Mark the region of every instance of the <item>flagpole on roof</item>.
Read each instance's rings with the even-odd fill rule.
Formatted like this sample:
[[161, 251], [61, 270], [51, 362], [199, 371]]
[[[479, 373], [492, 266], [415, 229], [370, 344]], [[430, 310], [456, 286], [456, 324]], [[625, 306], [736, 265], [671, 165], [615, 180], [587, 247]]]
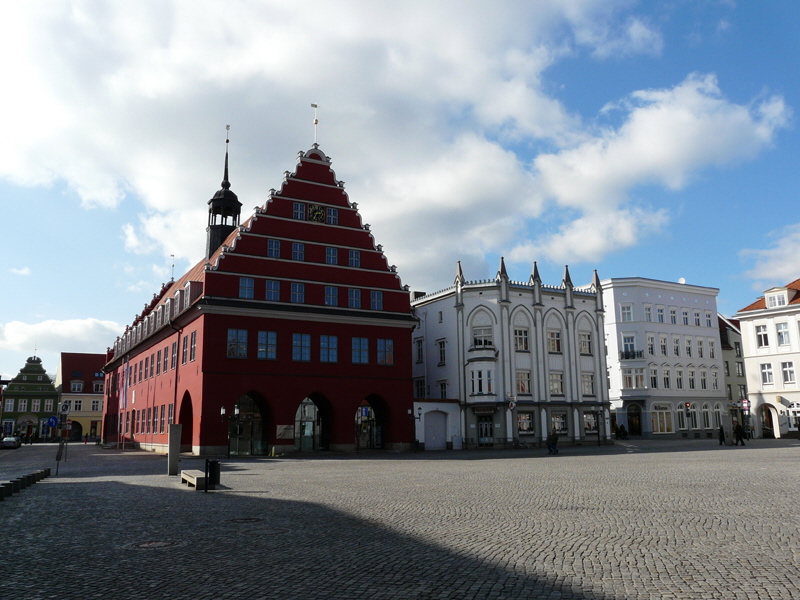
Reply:
[[313, 122], [314, 128], [314, 144], [318, 143], [317, 142], [317, 124], [318, 126], [317, 112], [318, 104], [312, 102], [311, 107], [314, 108], [314, 118]]

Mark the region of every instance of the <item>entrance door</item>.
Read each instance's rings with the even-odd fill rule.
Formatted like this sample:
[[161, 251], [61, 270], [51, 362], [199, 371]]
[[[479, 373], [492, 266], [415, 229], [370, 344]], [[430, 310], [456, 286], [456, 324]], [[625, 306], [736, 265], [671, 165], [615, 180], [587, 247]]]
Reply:
[[355, 417], [355, 435], [356, 449], [372, 449], [382, 447], [382, 441], [381, 428], [377, 421], [375, 412], [371, 405], [365, 400], [357, 409]]
[[762, 404], [759, 408], [759, 413], [761, 424], [762, 438], [771, 439], [776, 437], [776, 429], [775, 422], [773, 418], [772, 410], [765, 404]]
[[230, 420], [230, 453], [237, 456], [260, 455], [266, 455], [266, 446], [263, 434], [261, 411], [250, 396], [244, 394], [236, 403], [234, 415]]
[[480, 447], [492, 447], [494, 442], [493, 429], [493, 416], [477, 416], [478, 434], [478, 442]]
[[446, 448], [447, 414], [437, 411], [433, 411], [425, 414], [425, 430], [424, 441], [426, 450], [440, 450]]
[[320, 448], [319, 438], [320, 434], [320, 416], [318, 408], [312, 398], [306, 397], [300, 404], [296, 413], [295, 422], [295, 446], [298, 451], [312, 451]]
[[641, 407], [636, 404], [632, 404], [627, 407], [628, 429], [628, 435], [642, 436], [641, 423]]

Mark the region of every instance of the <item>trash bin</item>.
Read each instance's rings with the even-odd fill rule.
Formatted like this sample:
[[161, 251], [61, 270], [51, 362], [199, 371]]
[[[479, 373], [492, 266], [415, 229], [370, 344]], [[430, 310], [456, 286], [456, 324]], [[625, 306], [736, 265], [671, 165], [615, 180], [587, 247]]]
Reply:
[[220, 461], [216, 459], [207, 459], [206, 462], [207, 463], [208, 481], [209, 485], [220, 485]]

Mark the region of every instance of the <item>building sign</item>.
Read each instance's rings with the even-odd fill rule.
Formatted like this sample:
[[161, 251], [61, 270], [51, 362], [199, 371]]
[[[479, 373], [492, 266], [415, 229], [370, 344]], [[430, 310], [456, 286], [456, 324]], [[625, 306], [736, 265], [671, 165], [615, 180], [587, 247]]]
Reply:
[[276, 439], [294, 439], [294, 425], [276, 425]]
[[482, 414], [492, 414], [496, 411], [494, 406], [473, 406], [473, 413], [477, 415]]

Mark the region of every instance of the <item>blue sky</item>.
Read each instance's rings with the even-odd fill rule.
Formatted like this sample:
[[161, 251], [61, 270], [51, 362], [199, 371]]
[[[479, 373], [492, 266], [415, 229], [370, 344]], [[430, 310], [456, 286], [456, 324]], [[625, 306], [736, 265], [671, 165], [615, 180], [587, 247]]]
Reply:
[[220, 186], [226, 124], [231, 124], [231, 180], [247, 218], [314, 140], [312, 101], [319, 104], [318, 141], [392, 264], [412, 290], [435, 291], [450, 285], [459, 259], [469, 280], [493, 277], [503, 255], [512, 279], [527, 280], [536, 259], [545, 283], [558, 285], [567, 263], [575, 283], [588, 283], [595, 268], [601, 278], [637, 276], [718, 287], [720, 312], [731, 316], [768, 288], [800, 278], [800, 232], [797, 110], [800, 105], [800, 9], [795, 2], [560, 0], [489, 2], [246, 2], [51, 2], [1, 3], [2, 22], [15, 24], [0, 41], [0, 65], [9, 89], [1, 97], [0, 192], [5, 253], [0, 265], [5, 291], [0, 297], [0, 375], [14, 375], [35, 351], [54, 375], [59, 352], [103, 352], [175, 269], [176, 277], [202, 257], [207, 201]]

